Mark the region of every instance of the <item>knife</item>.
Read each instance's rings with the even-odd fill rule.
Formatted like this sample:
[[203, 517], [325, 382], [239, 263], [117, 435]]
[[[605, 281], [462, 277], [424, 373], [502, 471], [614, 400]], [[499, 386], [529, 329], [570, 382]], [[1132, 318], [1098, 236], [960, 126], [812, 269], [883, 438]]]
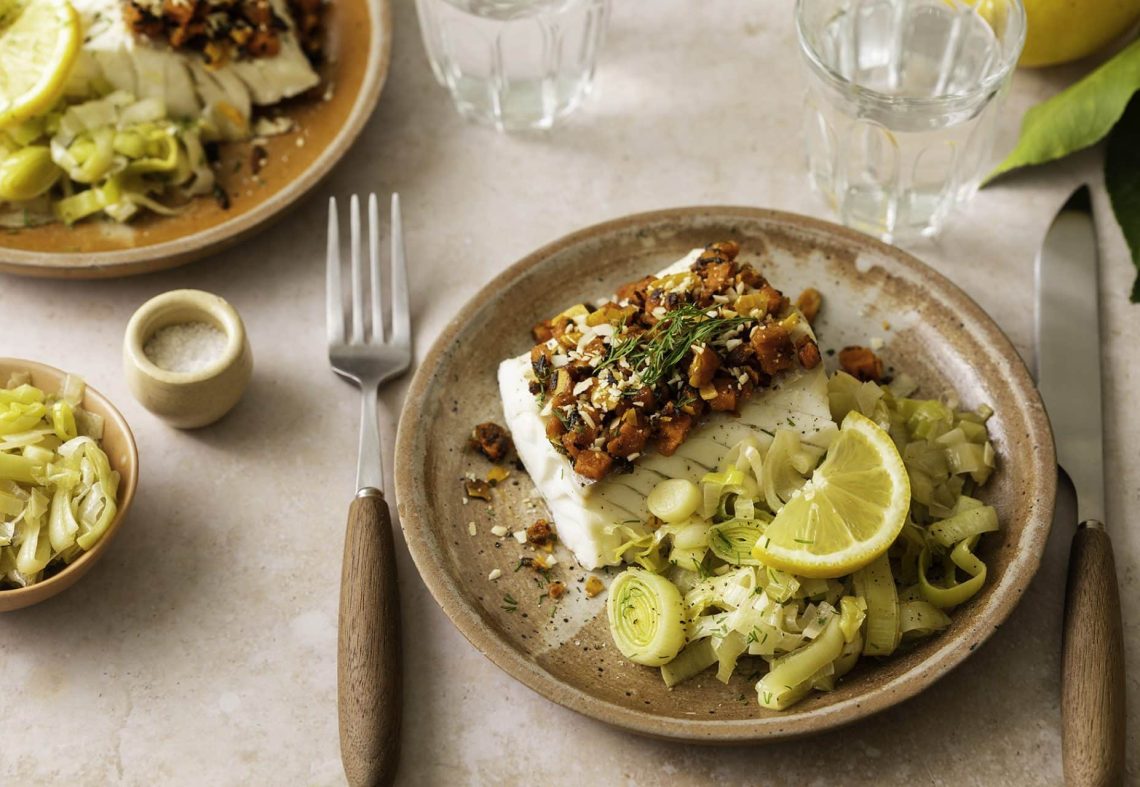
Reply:
[[1077, 498], [1078, 524], [1070, 554], [1063, 627], [1061, 691], [1063, 764], [1066, 783], [1074, 787], [1118, 785], [1123, 782], [1125, 742], [1125, 696], [1120, 603], [1111, 543], [1104, 525], [1105, 510], [1097, 242], [1088, 187], [1084, 185], [1071, 196], [1052, 223], [1036, 260], [1036, 355], [1039, 387], [1053, 427], [1060, 466], [1071, 481]]

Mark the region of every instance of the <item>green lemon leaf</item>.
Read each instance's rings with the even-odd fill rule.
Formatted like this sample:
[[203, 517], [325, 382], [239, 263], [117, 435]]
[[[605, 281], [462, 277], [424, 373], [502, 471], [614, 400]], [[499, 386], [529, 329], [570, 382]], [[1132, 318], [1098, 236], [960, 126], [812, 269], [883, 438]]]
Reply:
[[[1140, 95], [1131, 101], [1126, 111], [1114, 127], [1107, 143], [1105, 157], [1105, 183], [1117, 221], [1120, 225], [1131, 252], [1133, 262], [1140, 270], [1140, 143]], [[1131, 301], [1140, 304], [1140, 274], [1133, 282]]]
[[986, 183], [1013, 169], [1052, 161], [1097, 143], [1107, 135], [1123, 114], [1133, 94], [1140, 89], [1140, 38], [1079, 82], [1029, 110], [1023, 119], [1018, 143], [1013, 151], [986, 179]]

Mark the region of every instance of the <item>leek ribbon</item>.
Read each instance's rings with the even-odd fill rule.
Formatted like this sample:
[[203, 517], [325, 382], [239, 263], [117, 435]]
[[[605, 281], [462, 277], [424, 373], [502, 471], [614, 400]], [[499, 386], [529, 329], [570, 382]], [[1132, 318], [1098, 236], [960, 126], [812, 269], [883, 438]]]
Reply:
[[900, 640], [899, 615], [899, 600], [888, 557], [885, 553], [852, 575], [856, 595], [866, 602], [866, 634], [862, 654], [870, 656], [884, 656], [892, 654], [897, 648]]
[[776, 662], [771, 669], [755, 686], [761, 706], [773, 710], [783, 710], [803, 697], [811, 688], [811, 683], [818, 673], [836, 660], [843, 651], [845, 641], [840, 622], [840, 616], [833, 614], [820, 635], [813, 641]]
[[[943, 609], [948, 609], [964, 603], [979, 591], [984, 584], [987, 572], [985, 563], [975, 556], [972, 551], [980, 535], [974, 535], [959, 542], [950, 553], [950, 559], [946, 567], [946, 584], [942, 586], [931, 583], [927, 576], [933, 551], [928, 547], [922, 551], [919, 561], [919, 586], [923, 598], [934, 606]], [[968, 580], [957, 582], [954, 573], [955, 566], [971, 576]]]

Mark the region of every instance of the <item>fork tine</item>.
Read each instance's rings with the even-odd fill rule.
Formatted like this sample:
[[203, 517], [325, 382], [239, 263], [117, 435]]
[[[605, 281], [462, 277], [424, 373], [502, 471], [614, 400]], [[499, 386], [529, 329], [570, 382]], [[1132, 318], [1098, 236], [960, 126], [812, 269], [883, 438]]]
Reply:
[[326, 308], [327, 338], [330, 345], [345, 343], [345, 324], [343, 310], [341, 279], [341, 264], [339, 244], [339, 224], [336, 197], [330, 197], [329, 204], [326, 273]]
[[364, 343], [364, 285], [361, 258], [361, 235], [360, 204], [358, 196], [353, 193], [350, 203], [351, 256], [352, 326], [352, 343]]
[[410, 345], [411, 338], [410, 327], [409, 301], [403, 232], [399, 197], [398, 193], [393, 193], [391, 205], [391, 253], [392, 275], [392, 339], [395, 344]]
[[369, 194], [368, 207], [369, 248], [371, 283], [371, 310], [372, 332], [374, 341], [383, 341], [385, 333], [384, 328], [384, 316], [382, 302], [382, 284], [380, 260], [378, 203], [376, 193]]

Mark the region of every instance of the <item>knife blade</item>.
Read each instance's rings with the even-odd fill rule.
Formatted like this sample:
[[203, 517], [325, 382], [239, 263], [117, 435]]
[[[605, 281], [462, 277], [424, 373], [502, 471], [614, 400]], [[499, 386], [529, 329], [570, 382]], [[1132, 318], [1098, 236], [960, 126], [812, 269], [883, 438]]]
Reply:
[[1061, 468], [1070, 480], [1077, 497], [1078, 525], [1070, 554], [1063, 627], [1062, 658], [1062, 747], [1066, 784], [1097, 787], [1122, 784], [1124, 772], [1125, 721], [1122, 632], [1119, 597], [1111, 543], [1104, 527], [1105, 509], [1097, 241], [1088, 187], [1076, 190], [1053, 221], [1037, 258], [1036, 362], [1039, 388], [1052, 424]]
[[1037, 259], [1037, 286], [1038, 300], [1036, 334], [1038, 386], [1044, 400], [1055, 433], [1059, 463], [1069, 477], [1077, 493], [1079, 521], [1104, 521], [1103, 427], [1101, 401], [1101, 373], [1097, 241], [1087, 186], [1074, 192], [1051, 225]]

